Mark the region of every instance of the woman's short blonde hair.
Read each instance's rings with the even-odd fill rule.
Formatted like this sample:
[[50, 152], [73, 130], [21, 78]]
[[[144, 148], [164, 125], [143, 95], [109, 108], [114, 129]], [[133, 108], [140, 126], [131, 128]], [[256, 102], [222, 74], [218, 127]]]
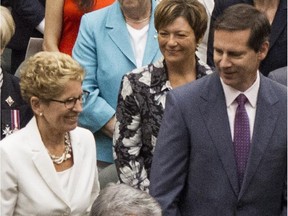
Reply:
[[23, 65], [20, 69], [20, 84], [21, 92], [23, 99], [29, 103], [31, 97], [34, 96], [44, 100], [48, 100], [53, 98], [57, 98], [63, 92], [68, 81], [72, 80], [82, 82], [84, 77], [84, 71], [78, 62], [77, 62], [70, 56], [66, 54], [58, 52], [50, 52], [44, 51], [36, 54], [25, 61]]
[[186, 19], [190, 26], [193, 30], [196, 38], [196, 42], [199, 43], [204, 35], [207, 27], [208, 16], [205, 7], [197, 0], [162, 0], [157, 6], [154, 13], [154, 21], [155, 27], [158, 32], [163, 28], [170, 24], [172, 24], [178, 17], [182, 17]]
[[7, 45], [11, 39], [15, 32], [15, 24], [10, 12], [9, 9], [3, 6], [0, 6], [0, 33], [1, 51], [4, 50]]

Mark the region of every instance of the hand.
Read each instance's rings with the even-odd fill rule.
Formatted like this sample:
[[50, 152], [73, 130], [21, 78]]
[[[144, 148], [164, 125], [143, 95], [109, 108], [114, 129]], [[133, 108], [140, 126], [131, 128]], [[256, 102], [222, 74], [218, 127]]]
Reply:
[[115, 114], [101, 129], [102, 132], [106, 135], [111, 138], [113, 138], [114, 129], [115, 127], [116, 119]]

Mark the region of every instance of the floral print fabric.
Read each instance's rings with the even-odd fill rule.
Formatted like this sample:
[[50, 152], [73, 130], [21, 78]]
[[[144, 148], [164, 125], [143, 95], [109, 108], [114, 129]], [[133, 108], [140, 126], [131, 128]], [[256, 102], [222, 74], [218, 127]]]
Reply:
[[[166, 94], [172, 88], [168, 79], [167, 71], [164, 59], [156, 63], [134, 70], [123, 77], [119, 93], [118, 102], [116, 113], [116, 124], [113, 139], [113, 155], [120, 182], [127, 184], [135, 188], [148, 192], [148, 188], [150, 183], [149, 177], [153, 154], [159, 130], [165, 107]], [[198, 79], [208, 74], [212, 73], [212, 69], [207, 65], [197, 59], [197, 63], [196, 70]]]

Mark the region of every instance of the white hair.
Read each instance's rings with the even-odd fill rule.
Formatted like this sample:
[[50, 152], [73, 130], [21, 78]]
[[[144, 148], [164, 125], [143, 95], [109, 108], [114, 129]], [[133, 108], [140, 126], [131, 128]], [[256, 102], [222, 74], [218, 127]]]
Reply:
[[101, 190], [99, 195], [95, 201], [92, 207], [91, 211], [90, 216], [162, 216], [161, 208], [157, 201], [151, 196], [146, 192], [139, 190], [125, 184], [121, 184], [109, 183], [105, 188]]

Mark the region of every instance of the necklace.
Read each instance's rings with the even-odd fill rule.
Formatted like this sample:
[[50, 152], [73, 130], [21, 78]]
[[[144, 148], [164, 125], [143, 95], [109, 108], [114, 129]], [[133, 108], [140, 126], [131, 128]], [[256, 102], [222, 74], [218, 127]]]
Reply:
[[126, 21], [128, 22], [137, 23], [137, 24], [145, 22], [150, 19], [151, 15], [151, 12], [147, 17], [140, 20], [135, 20], [128, 17], [123, 14], [125, 18]]
[[68, 133], [66, 133], [65, 136], [65, 148], [64, 153], [60, 156], [59, 157], [52, 154], [48, 151], [48, 148], [47, 151], [50, 157], [53, 162], [53, 163], [58, 164], [58, 165], [62, 163], [70, 158], [71, 158], [72, 147], [71, 146], [70, 139]]

